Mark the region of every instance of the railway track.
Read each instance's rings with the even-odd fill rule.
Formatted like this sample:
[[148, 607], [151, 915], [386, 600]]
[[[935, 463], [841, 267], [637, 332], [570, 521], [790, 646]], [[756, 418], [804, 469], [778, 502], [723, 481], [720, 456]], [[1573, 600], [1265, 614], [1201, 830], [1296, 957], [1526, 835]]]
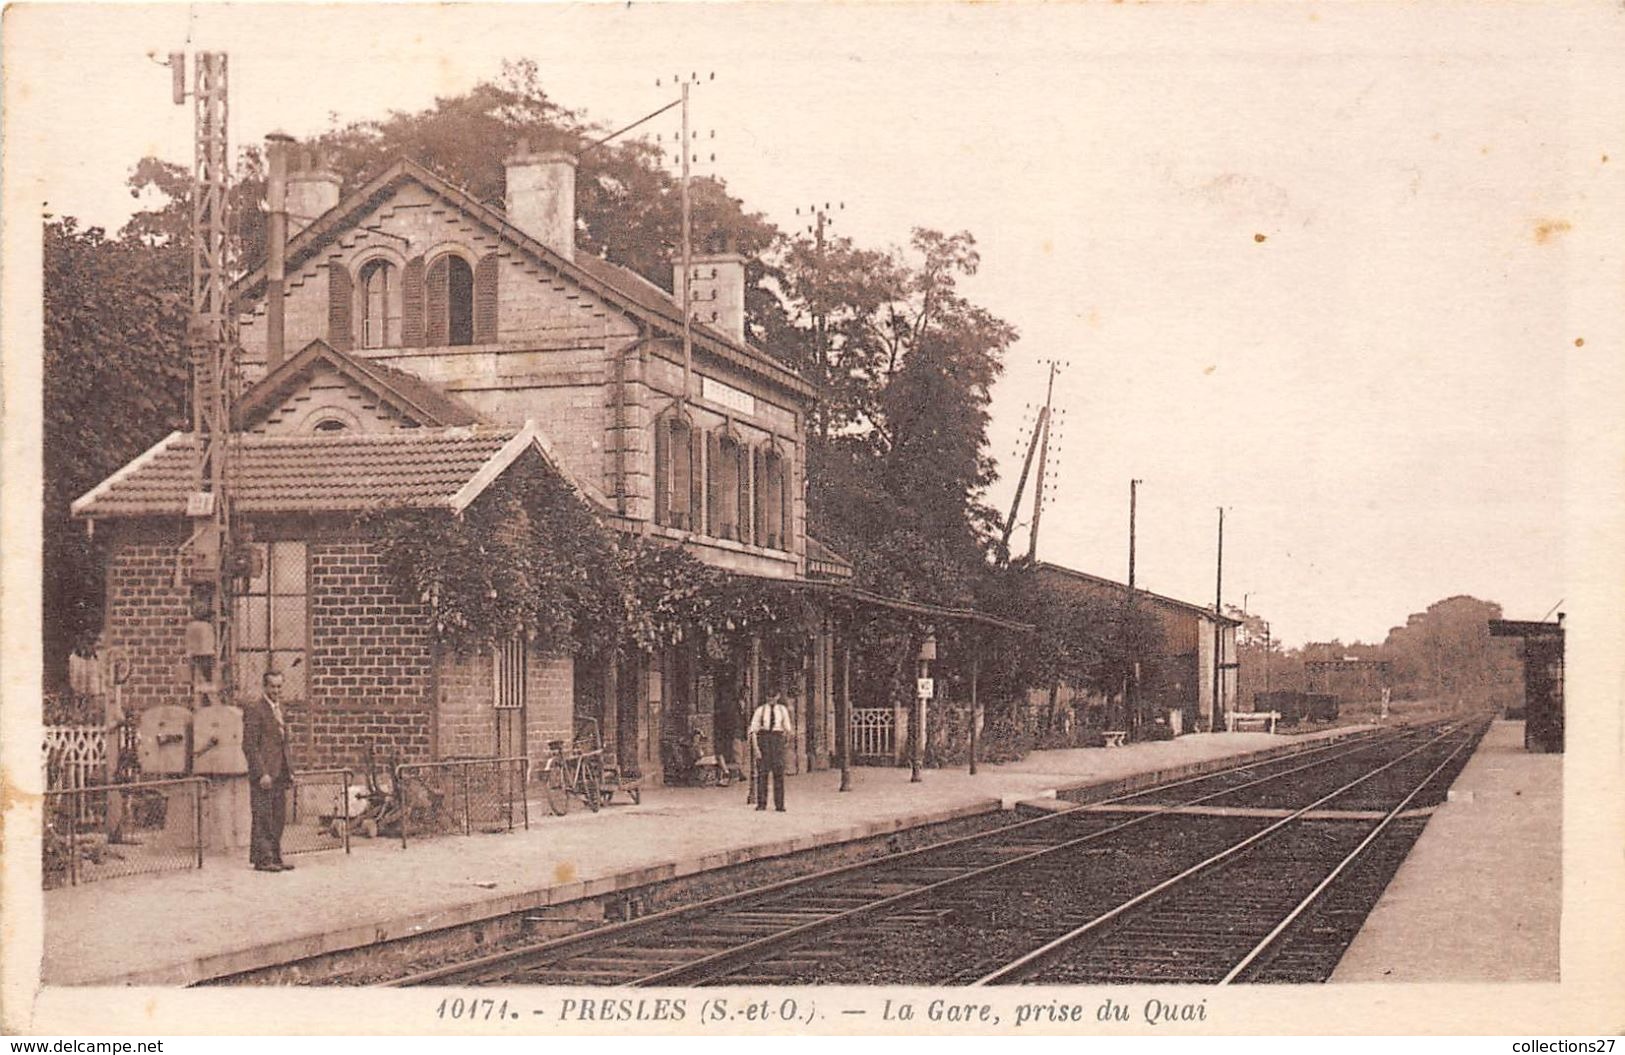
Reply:
[[[1409, 811], [1420, 801], [1430, 805], [1442, 797], [1486, 727], [1450, 727], [1432, 741], [1329, 794], [977, 980], [977, 984], [1055, 984], [1169, 982], [1207, 984], [1247, 981], [1319, 981], [1327, 977], [1359, 925], [1349, 926], [1348, 905], [1362, 906], [1364, 916], [1426, 822]], [[1319, 915], [1335, 889], [1344, 905], [1341, 920]], [[1380, 802], [1388, 806], [1373, 819], [1371, 805]], [[1346, 819], [1331, 819], [1343, 805]]]
[[[1458, 728], [1431, 727], [1368, 735], [1187, 779], [894, 855], [761, 887], [573, 936], [424, 971], [391, 984], [669, 985], [911, 982], [917, 984], [1021, 981], [1072, 968], [1078, 951], [1111, 932], [1130, 944], [1195, 951], [1205, 942], [1151, 912], [1178, 903], [1163, 896], [1179, 884], [1242, 867], [1261, 868], [1257, 847], [1287, 854], [1281, 834], [1290, 828], [1304, 881], [1335, 854], [1344, 854], [1350, 826], [1385, 832], [1354, 856], [1363, 862], [1394, 845], [1403, 811], [1424, 803], [1420, 787], [1392, 810], [1373, 810], [1371, 802], [1390, 804], [1371, 785], [1399, 782], [1453, 742], [1460, 754], [1468, 739]], [[1257, 961], [1260, 981], [1307, 970], [1297, 950], [1336, 906], [1347, 916], [1347, 896], [1335, 884], [1315, 895], [1318, 913], [1301, 912]], [[1349, 877], [1385, 885], [1387, 875], [1364, 864], [1341, 869]], [[1272, 908], [1244, 909], [1261, 924]], [[1196, 915], [1218, 911], [1204, 900]], [[1121, 930], [1132, 920], [1143, 932]], [[1337, 838], [1313, 834], [1329, 827]], [[1185, 980], [1177, 970], [1163, 980]]]

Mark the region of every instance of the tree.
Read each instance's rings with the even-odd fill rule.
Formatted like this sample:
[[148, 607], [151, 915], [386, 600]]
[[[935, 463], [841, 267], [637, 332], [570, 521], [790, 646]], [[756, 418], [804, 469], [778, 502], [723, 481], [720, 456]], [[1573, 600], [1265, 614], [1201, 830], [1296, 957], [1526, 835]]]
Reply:
[[176, 246], [153, 247], [136, 238], [109, 240], [101, 228], [81, 229], [72, 217], [48, 221], [44, 227], [43, 512], [43, 623], [47, 685], [59, 685], [68, 651], [87, 648], [102, 620], [100, 557], [84, 526], [70, 520], [69, 504], [142, 450], [185, 423], [188, 372], [183, 342], [187, 314], [185, 254]]
[[[504, 200], [505, 161], [523, 145], [534, 151], [558, 150], [580, 155], [577, 183], [577, 247], [629, 268], [669, 292], [672, 288], [672, 262], [679, 254], [681, 219], [678, 180], [663, 167], [664, 146], [644, 138], [626, 139], [589, 149], [610, 130], [553, 101], [541, 85], [537, 64], [527, 60], [505, 62], [499, 75], [460, 95], [437, 98], [433, 106], [415, 113], [396, 111], [381, 119], [352, 121], [294, 146], [295, 154], [310, 154], [339, 175], [348, 191], [362, 186], [404, 156], [428, 168], [480, 201], [500, 205]], [[758, 333], [778, 309], [778, 298], [761, 260], [782, 237], [778, 229], [758, 213], [748, 213], [720, 179], [702, 177], [691, 180], [692, 229], [698, 250], [732, 248], [753, 261], [747, 269], [747, 310]], [[184, 167], [150, 157], [140, 160], [129, 179], [132, 195], [156, 194], [156, 205], [135, 215], [122, 233], [154, 244], [183, 243], [188, 232], [190, 175]], [[240, 148], [232, 176], [233, 254], [247, 269], [262, 260], [265, 252], [264, 165], [258, 146]]]
[[1409, 616], [1406, 626], [1392, 629], [1383, 646], [1384, 657], [1393, 662], [1395, 680], [1408, 696], [1439, 697], [1456, 704], [1472, 700], [1493, 701], [1503, 705], [1513, 701], [1519, 681], [1518, 661], [1510, 642], [1489, 638], [1488, 622], [1502, 616], [1500, 605], [1460, 594], [1431, 604], [1424, 613]]
[[971, 603], [986, 575], [994, 515], [982, 499], [995, 474], [986, 448], [990, 389], [1002, 370], [1002, 357], [1017, 336], [1013, 327], [968, 301], [958, 290], [958, 280], [975, 274], [980, 262], [973, 236], [915, 229], [908, 252], [873, 253], [836, 239], [820, 252], [804, 238], [789, 246], [783, 267], [797, 334], [785, 343], [800, 358], [793, 364], [820, 383], [821, 409], [808, 443], [810, 530], [853, 558], [862, 584], [906, 597], [951, 604]]

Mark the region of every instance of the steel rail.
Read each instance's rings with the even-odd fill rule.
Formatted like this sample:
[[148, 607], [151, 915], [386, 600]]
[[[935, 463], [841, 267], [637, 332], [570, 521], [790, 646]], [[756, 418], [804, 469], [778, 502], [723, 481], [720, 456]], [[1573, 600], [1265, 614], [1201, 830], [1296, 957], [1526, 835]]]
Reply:
[[[1316, 763], [1310, 763], [1159, 809], [1136, 815], [1131, 819], [1069, 840], [988, 865], [976, 867], [947, 878], [859, 905], [734, 946], [628, 983], [637, 987], [690, 985], [724, 975], [760, 958], [761, 953], [798, 944], [809, 938], [882, 911], [892, 909], [999, 872], [1003, 872], [1072, 849], [1189, 806], [1313, 768]], [[1088, 810], [1083, 805], [1052, 815], [1058, 817]], [[1407, 730], [1392, 739], [1402, 740], [1413, 731]], [[1348, 756], [1360, 752], [1356, 750], [1343, 753]]]
[[1435, 737], [1313, 802], [1168, 879], [1162, 881], [1102, 914], [989, 973], [971, 984], [976, 986], [1009, 984], [1018, 982], [1069, 954], [1077, 942], [1149, 900], [1229, 860], [1301, 819], [1303, 815], [1350, 791], [1403, 761], [1431, 747], [1458, 731], [1460, 727], [1452, 725]]
[[[1209, 794], [1138, 815], [1132, 819], [1050, 849], [1059, 849], [1097, 838], [1207, 800], [1295, 774], [1334, 759], [1344, 758], [1416, 734], [1416, 727], [1373, 732], [1172, 781], [978, 833], [964, 835], [904, 851], [786, 879], [594, 929], [581, 934], [557, 938], [425, 970], [379, 983], [383, 987], [409, 987], [454, 981], [465, 982], [523, 968], [527, 960], [540, 960], [527, 966], [539, 967], [615, 945], [627, 938], [688, 917], [706, 916], [865, 871], [896, 867], [919, 857], [1056, 823], [1061, 819], [1096, 807], [1129, 801], [1150, 794], [1297, 760], [1303, 764]], [[953, 879], [887, 898], [886, 906], [938, 889]], [[800, 937], [808, 924], [755, 941], [752, 946]], [[813, 923], [845, 921], [867, 905]], [[1026, 861], [1031, 854], [989, 867], [993, 869]], [[656, 984], [653, 976], [630, 984]]]
[[1219, 984], [1231, 984], [1278, 941], [1293, 923], [1306, 912], [1400, 815], [1414, 798], [1436, 779], [1474, 739], [1469, 735], [1455, 749], [1378, 822], [1360, 843], [1295, 907], [1290, 911], [1284, 919], [1220, 980]]

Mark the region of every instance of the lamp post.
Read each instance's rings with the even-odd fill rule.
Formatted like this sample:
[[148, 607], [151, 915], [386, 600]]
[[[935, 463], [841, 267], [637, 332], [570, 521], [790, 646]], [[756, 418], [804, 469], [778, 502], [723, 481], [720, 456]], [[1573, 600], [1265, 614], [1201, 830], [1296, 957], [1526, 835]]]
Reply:
[[926, 731], [926, 711], [928, 699], [933, 695], [934, 687], [930, 665], [937, 657], [937, 642], [932, 629], [928, 629], [917, 653], [917, 674], [915, 714], [912, 722], [913, 730], [911, 760], [911, 782], [920, 782], [923, 759], [924, 738]]

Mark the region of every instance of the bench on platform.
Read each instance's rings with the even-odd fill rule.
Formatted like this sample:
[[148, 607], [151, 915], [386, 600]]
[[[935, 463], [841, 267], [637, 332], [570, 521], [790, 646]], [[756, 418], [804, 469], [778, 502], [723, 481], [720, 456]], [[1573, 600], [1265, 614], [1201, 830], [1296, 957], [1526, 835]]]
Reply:
[[1261, 730], [1270, 733], [1275, 733], [1277, 723], [1281, 716], [1279, 711], [1269, 711], [1267, 712], [1232, 712], [1227, 715], [1227, 729], [1232, 732]]
[[1105, 740], [1105, 746], [1109, 748], [1124, 746], [1127, 734], [1127, 731], [1106, 731], [1103, 733]]

